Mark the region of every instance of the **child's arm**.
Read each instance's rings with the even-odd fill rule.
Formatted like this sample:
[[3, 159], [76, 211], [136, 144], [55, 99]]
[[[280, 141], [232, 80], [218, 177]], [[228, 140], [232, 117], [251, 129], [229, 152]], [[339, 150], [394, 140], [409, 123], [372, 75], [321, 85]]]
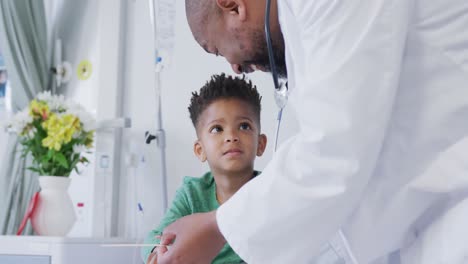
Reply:
[[[177, 190], [176, 195], [173, 201], [171, 206], [168, 210], [157, 228], [149, 232], [145, 240], [144, 244], [159, 244], [161, 239], [157, 236], [161, 235], [164, 228], [181, 217], [192, 214], [187, 197], [187, 195], [183, 187], [182, 187]], [[152, 252], [154, 247], [143, 247], [141, 251], [143, 261], [146, 263], [152, 263], [149, 260], [150, 255]]]
[[157, 264], [157, 254], [156, 252], [152, 252], [148, 257], [148, 259], [144, 262], [147, 264]]

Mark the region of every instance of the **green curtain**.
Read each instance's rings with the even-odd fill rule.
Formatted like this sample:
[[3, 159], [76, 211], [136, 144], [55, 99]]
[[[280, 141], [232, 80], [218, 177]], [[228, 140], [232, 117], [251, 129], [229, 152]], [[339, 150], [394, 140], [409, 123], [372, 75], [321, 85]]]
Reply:
[[[25, 108], [37, 93], [48, 89], [48, 83], [50, 79], [49, 63], [51, 52], [47, 45], [47, 27], [43, 0], [0, 0], [0, 45], [5, 60], [5, 64], [9, 74], [9, 78], [12, 89], [12, 105], [14, 112]], [[0, 171], [0, 234], [6, 235], [15, 234], [24, 215], [30, 199], [35, 191], [39, 190], [37, 176], [24, 169], [30, 165], [30, 160], [20, 158], [21, 146], [14, 135], [9, 135], [8, 145], [4, 147], [5, 154]], [[25, 233], [30, 235], [32, 231], [29, 226]]]

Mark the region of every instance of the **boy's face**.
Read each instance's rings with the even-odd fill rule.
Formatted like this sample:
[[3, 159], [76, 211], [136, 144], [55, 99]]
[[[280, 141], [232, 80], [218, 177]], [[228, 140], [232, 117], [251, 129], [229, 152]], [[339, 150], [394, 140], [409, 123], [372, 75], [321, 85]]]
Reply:
[[239, 99], [221, 99], [215, 101], [204, 110], [197, 125], [197, 132], [198, 138], [195, 143], [194, 147], [194, 151], [198, 158], [203, 162], [207, 159], [212, 171], [216, 173], [227, 173], [248, 171], [253, 169], [253, 164], [256, 156], [261, 156], [265, 150], [266, 144], [266, 135], [260, 135], [258, 122], [255, 114], [251, 106]]

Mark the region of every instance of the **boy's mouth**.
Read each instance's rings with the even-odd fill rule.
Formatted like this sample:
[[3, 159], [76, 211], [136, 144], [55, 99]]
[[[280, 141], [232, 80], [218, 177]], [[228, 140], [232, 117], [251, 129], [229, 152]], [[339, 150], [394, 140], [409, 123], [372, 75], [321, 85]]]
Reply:
[[225, 155], [234, 156], [242, 154], [242, 151], [239, 149], [230, 149], [226, 151], [222, 154]]

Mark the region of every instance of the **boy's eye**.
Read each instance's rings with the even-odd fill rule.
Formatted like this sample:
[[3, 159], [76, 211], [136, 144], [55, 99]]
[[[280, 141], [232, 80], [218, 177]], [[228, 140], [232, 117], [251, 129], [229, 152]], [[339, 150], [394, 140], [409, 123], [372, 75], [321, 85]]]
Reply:
[[222, 128], [219, 126], [213, 126], [215, 127], [211, 128], [210, 133], [218, 133], [222, 131]]
[[243, 123], [240, 125], [240, 129], [243, 130], [250, 130], [251, 128], [250, 124], [248, 123]]

